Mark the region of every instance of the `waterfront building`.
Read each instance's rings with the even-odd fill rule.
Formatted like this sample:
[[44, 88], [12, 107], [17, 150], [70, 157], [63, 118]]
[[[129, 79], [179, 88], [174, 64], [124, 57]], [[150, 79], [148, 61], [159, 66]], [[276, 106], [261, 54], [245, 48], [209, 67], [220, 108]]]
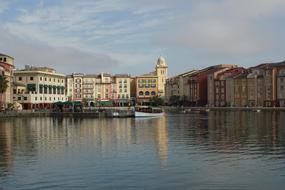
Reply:
[[277, 88], [276, 86], [277, 92], [277, 105], [281, 107], [285, 107], [285, 61], [282, 62], [277, 65], [276, 65], [278, 69], [277, 72]]
[[276, 105], [277, 100], [276, 81], [277, 72], [277, 68], [270, 64], [266, 64], [264, 68], [264, 83], [265, 93], [264, 106], [267, 107], [271, 107]]
[[93, 106], [97, 103], [99, 104], [105, 102], [109, 102], [113, 101], [118, 105], [126, 105], [129, 103], [131, 95], [130, 88], [130, 76], [125, 74], [120, 74], [113, 76], [109, 74], [105, 73], [97, 74], [90, 74], [74, 73], [66, 77], [67, 85], [67, 95], [69, 98], [69, 100], [76, 101], [85, 101], [88, 105]]
[[189, 96], [189, 91], [188, 78], [190, 76], [196, 72], [198, 71], [194, 70], [191, 70], [193, 71], [186, 72], [176, 76], [169, 78], [166, 80], [165, 89], [165, 102], [167, 103], [171, 103], [171, 98], [176, 98], [180, 100], [188, 101], [190, 94]]
[[118, 74], [114, 76], [114, 88], [113, 92], [117, 93], [113, 95], [113, 99], [115, 99], [115, 101], [116, 105], [121, 106], [127, 106], [130, 104], [131, 92], [131, 79], [130, 75], [124, 74]]
[[224, 80], [219, 80], [218, 76], [220, 75], [218, 74], [224, 73], [229, 70], [238, 66], [235, 65], [221, 65], [221, 68], [214, 69], [213, 71], [209, 71], [207, 85], [207, 93], [208, 91], [207, 98], [208, 98], [207, 101], [208, 106], [225, 106], [226, 91], [225, 89], [226, 85]]
[[4, 77], [7, 82], [7, 88], [5, 92], [4, 93], [0, 93], [0, 109], [2, 109], [7, 108], [8, 104], [12, 103], [13, 101], [13, 93], [12, 89], [13, 78], [14, 60], [14, 58], [10, 56], [3, 54], [0, 53], [0, 75]]
[[[240, 67], [236, 67], [236, 68], [229, 69], [219, 73], [219, 74], [216, 75], [214, 82], [214, 106], [218, 107], [231, 106], [231, 100], [234, 95], [233, 80], [232, 80], [234, 76], [236, 76], [244, 72], [246, 70], [245, 69]], [[211, 104], [209, 103], [209, 105], [213, 105]]]
[[247, 80], [248, 98], [248, 106], [253, 107], [259, 106], [263, 106], [264, 104], [265, 93], [264, 82], [264, 74], [263, 70], [258, 67], [252, 67], [254, 68], [250, 68], [250, 72], [247, 76]]
[[[234, 67], [236, 67], [233, 65], [217, 65], [209, 67], [208, 67], [197, 72], [189, 77], [188, 80], [189, 89], [190, 93], [189, 92], [190, 98], [190, 104], [193, 106], [204, 106], [208, 104], [208, 95], [213, 96], [214, 92], [214, 86], [213, 82], [214, 80], [213, 75], [217, 75], [215, 74], [218, 73]], [[208, 92], [208, 88], [209, 90], [211, 92]], [[208, 85], [209, 82], [209, 87]]]
[[18, 70], [14, 71], [14, 82], [13, 97], [14, 101], [22, 104], [24, 109], [47, 108], [51, 108], [53, 103], [60, 101], [66, 101], [67, 99], [65, 91], [65, 75], [57, 73], [54, 69], [47, 67], [41, 67], [27, 66], [22, 70]]
[[160, 97], [164, 98], [165, 96], [165, 85], [168, 75], [168, 67], [164, 58], [160, 56], [157, 61], [155, 69], [153, 72], [139, 76], [136, 77], [135, 82], [136, 99], [139, 104], [146, 104], [150, 103], [151, 99], [155, 97]]
[[152, 98], [158, 96], [158, 77], [156, 76], [139, 76], [141, 77], [136, 77], [136, 99], [137, 103], [142, 104], [146, 104], [150, 103], [151, 99]]
[[241, 73], [243, 74], [238, 75], [235, 77], [234, 78], [234, 106], [240, 107], [244, 107], [248, 106], [248, 97], [247, 80], [247, 74], [245, 73]]

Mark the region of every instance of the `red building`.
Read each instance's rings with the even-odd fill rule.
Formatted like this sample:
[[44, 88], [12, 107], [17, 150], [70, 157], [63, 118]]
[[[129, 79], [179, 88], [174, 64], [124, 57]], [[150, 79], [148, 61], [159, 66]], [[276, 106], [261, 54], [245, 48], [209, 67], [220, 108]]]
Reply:
[[208, 104], [208, 75], [214, 74], [214, 75], [219, 72], [235, 67], [235, 65], [215, 65], [217, 66], [212, 66], [201, 70], [194, 74], [195, 75], [190, 76], [188, 81], [190, 94], [190, 104], [193, 106], [204, 106]]

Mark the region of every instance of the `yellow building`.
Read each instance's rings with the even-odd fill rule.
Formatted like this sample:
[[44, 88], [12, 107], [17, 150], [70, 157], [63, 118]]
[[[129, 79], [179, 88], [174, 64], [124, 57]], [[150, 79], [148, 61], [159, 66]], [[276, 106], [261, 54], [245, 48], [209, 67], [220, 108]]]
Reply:
[[157, 61], [155, 68], [155, 71], [154, 71], [150, 73], [139, 76], [135, 78], [136, 99], [139, 104], [145, 103], [149, 103], [153, 97], [159, 97], [164, 98], [165, 96], [165, 86], [168, 75], [168, 67], [165, 60], [162, 56], [160, 56]]
[[6, 93], [0, 93], [0, 109], [7, 108], [8, 104], [13, 102], [13, 97], [12, 99], [13, 94], [12, 90], [13, 76], [14, 62], [14, 58], [0, 53], [0, 75], [5, 77], [5, 78], [8, 82], [8, 86], [5, 92]]

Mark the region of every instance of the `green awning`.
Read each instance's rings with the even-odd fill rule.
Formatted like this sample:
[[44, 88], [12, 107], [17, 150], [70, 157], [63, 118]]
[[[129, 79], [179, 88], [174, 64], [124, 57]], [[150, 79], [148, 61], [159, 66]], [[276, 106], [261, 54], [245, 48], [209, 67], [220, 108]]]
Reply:
[[99, 101], [96, 103], [100, 105], [98, 106], [113, 106], [113, 102], [111, 101]]

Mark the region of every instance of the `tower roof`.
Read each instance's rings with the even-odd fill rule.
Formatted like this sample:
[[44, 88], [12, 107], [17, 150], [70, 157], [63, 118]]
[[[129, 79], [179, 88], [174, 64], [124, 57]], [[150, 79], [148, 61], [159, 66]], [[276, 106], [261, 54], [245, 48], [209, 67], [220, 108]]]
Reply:
[[157, 65], [158, 67], [161, 66], [167, 66], [166, 63], [165, 58], [161, 56], [160, 56], [157, 61], [156, 67]]

